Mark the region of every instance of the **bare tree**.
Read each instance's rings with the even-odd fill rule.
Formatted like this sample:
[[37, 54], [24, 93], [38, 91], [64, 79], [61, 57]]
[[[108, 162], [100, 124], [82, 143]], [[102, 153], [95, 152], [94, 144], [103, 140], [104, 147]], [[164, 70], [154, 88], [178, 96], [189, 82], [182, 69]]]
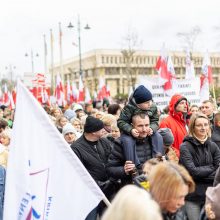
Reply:
[[125, 37], [123, 39], [123, 48], [121, 51], [125, 63], [125, 67], [124, 71], [126, 76], [127, 76], [128, 82], [128, 86], [134, 88], [135, 81], [134, 78], [135, 73], [137, 70], [136, 68], [132, 67], [132, 64], [135, 58], [135, 54], [138, 49], [142, 43], [143, 42], [139, 41], [137, 32], [130, 28], [129, 28], [127, 33]]
[[198, 26], [194, 26], [194, 28], [193, 26], [189, 32], [179, 32], [178, 31], [177, 36], [183, 41], [184, 47], [185, 50], [189, 49], [192, 53], [193, 52], [195, 44], [197, 38], [202, 32], [201, 28]]

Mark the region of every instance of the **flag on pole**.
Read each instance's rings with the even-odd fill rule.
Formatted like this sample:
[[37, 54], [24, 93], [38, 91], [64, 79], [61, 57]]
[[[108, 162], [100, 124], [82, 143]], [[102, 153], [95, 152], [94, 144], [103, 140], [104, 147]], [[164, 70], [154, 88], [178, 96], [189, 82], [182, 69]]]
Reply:
[[210, 59], [207, 51], [204, 56], [203, 61], [201, 73], [200, 80], [200, 98], [201, 102], [209, 99], [209, 87], [210, 85], [213, 81], [212, 74], [212, 70], [210, 62]]
[[57, 102], [57, 103], [59, 106], [63, 106], [65, 105], [64, 101], [65, 103], [64, 96], [64, 90], [60, 75], [58, 73], [56, 80], [57, 78], [56, 83], [55, 95]]
[[[97, 206], [102, 199], [106, 199], [104, 195], [93, 179], [86, 170], [78, 158], [67, 144], [46, 113], [37, 101], [24, 86], [20, 81], [17, 85], [18, 95], [15, 117], [11, 141], [11, 147], [8, 160], [5, 194], [4, 211], [4, 220], [25, 220], [40, 219], [55, 220], [66, 219], [84, 220], [88, 213]], [[24, 123], [25, 120], [29, 123]]]
[[87, 103], [91, 104], [92, 102], [91, 96], [88, 88], [86, 88], [85, 91], [85, 103]]
[[79, 91], [78, 102], [84, 102], [84, 98], [85, 96], [84, 91], [84, 87], [82, 79], [82, 78], [80, 75], [79, 82], [79, 90], [78, 88]]
[[105, 83], [105, 80], [101, 75], [99, 79], [99, 83], [98, 98], [99, 100], [103, 100], [103, 98], [107, 97], [107, 91]]
[[185, 75], [185, 79], [191, 79], [195, 78], [195, 73], [194, 66], [193, 62], [190, 57], [190, 52], [191, 51], [187, 50], [186, 55], [186, 68], [185, 66], [186, 70]]

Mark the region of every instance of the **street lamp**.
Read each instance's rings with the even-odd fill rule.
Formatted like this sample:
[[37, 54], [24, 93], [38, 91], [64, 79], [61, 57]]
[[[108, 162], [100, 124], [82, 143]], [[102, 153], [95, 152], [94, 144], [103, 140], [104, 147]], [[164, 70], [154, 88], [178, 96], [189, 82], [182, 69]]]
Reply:
[[[78, 33], [78, 40], [79, 56], [79, 73], [82, 78], [82, 65], [81, 50], [81, 29], [80, 16], [78, 15], [77, 29]], [[71, 22], [70, 22], [68, 26], [67, 27], [71, 29], [74, 28], [74, 27]], [[86, 26], [85, 25], [84, 29], [87, 30], [91, 29], [87, 23]]]
[[[36, 52], [35, 56], [34, 55], [32, 48], [31, 50], [30, 56], [31, 58], [31, 64], [32, 70], [32, 74], [34, 74], [34, 57], [37, 57], [39, 57], [39, 54], [37, 53]], [[28, 53], [25, 53], [25, 57], [28, 57], [29, 56]]]

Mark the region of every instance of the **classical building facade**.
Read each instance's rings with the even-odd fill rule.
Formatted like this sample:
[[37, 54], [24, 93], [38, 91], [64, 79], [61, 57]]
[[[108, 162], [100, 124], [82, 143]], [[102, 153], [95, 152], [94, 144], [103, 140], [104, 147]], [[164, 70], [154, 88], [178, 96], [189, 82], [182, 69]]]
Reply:
[[[92, 91], [97, 91], [100, 76], [105, 78], [106, 84], [110, 89], [112, 97], [118, 94], [124, 94], [128, 93], [130, 86], [134, 85], [138, 75], [149, 75], [149, 76], [157, 74], [155, 67], [157, 60], [160, 55], [160, 51], [129, 51], [113, 50], [97, 49], [84, 54], [82, 54], [82, 60], [83, 80], [85, 85]], [[75, 58], [64, 61], [63, 68], [64, 81], [69, 80], [78, 83], [79, 77], [79, 61], [78, 57], [73, 57]], [[171, 56], [174, 66], [177, 78], [181, 79], [185, 77], [185, 72], [186, 54], [183, 52], [173, 51], [168, 54]], [[215, 86], [220, 87], [220, 53], [210, 53], [211, 64]], [[200, 76], [203, 58], [203, 53], [192, 53], [192, 59], [194, 63], [195, 71], [196, 75]], [[54, 77], [60, 72], [60, 65], [55, 65], [53, 69], [50, 69], [50, 73], [53, 72]]]

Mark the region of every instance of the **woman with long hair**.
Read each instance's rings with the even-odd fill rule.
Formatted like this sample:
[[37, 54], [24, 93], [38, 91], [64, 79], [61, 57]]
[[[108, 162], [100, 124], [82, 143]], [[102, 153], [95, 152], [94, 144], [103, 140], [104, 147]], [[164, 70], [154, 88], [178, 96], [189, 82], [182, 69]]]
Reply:
[[189, 194], [186, 198], [186, 210], [189, 220], [198, 220], [201, 210], [205, 203], [205, 192], [208, 187], [213, 185], [213, 183], [217, 168], [219, 167], [220, 159], [220, 151], [218, 147], [215, 143], [211, 141], [210, 137], [211, 133], [210, 122], [207, 116], [202, 113], [192, 114], [189, 125], [189, 136], [185, 137], [181, 145], [180, 150], [180, 162], [188, 171], [192, 177], [196, 184], [195, 192]]

